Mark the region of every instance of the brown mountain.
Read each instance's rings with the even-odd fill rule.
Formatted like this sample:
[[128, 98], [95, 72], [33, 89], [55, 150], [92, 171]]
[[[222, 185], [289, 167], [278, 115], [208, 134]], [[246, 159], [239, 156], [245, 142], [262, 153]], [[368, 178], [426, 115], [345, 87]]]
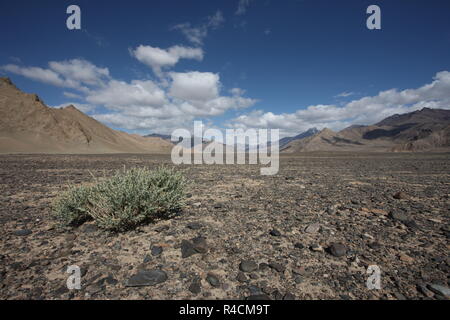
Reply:
[[7, 78], [0, 78], [0, 153], [168, 153], [174, 145], [160, 138], [146, 138], [111, 129], [83, 113], [71, 105], [60, 109], [51, 108], [45, 105], [37, 95], [22, 92]]
[[450, 151], [450, 110], [434, 109], [425, 108], [418, 111], [389, 117], [376, 124], [368, 126], [360, 126], [354, 125], [338, 132], [334, 132], [326, 128], [313, 136], [298, 140], [292, 141], [283, 148], [282, 152], [291, 153], [314, 151]]

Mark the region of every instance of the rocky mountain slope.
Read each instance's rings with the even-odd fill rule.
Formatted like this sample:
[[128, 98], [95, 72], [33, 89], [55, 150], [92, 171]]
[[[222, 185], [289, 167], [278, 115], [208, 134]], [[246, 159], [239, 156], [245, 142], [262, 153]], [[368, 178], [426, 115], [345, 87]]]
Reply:
[[300, 134], [293, 137], [286, 137], [279, 140], [279, 147], [282, 148], [292, 141], [303, 139], [314, 135], [320, 132], [317, 128], [311, 128], [306, 131]]
[[132, 135], [109, 128], [92, 118], [86, 115], [71, 105], [61, 109], [49, 108], [36, 94], [28, 94], [21, 91], [7, 78], [0, 78], [0, 153], [169, 153], [173, 145], [160, 138], [146, 138], [136, 135]]
[[290, 153], [314, 151], [424, 151], [433, 150], [435, 151], [450, 150], [450, 110], [433, 109], [425, 108], [421, 110], [401, 115], [393, 115], [374, 125], [364, 126], [354, 125], [338, 132], [327, 129], [325, 129], [312, 136], [297, 140], [291, 141], [282, 148], [283, 152]]

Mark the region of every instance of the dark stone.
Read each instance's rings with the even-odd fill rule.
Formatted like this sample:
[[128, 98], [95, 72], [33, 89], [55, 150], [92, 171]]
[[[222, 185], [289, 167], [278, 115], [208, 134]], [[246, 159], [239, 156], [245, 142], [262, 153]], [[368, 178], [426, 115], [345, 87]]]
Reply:
[[19, 236], [27, 236], [33, 233], [32, 232], [32, 231], [28, 229], [24, 229], [22, 230], [18, 230], [13, 232], [14, 235]]
[[338, 243], [333, 243], [328, 249], [330, 254], [331, 254], [336, 257], [340, 257], [345, 256], [347, 252], [347, 248], [345, 245]]
[[278, 272], [283, 273], [285, 271], [285, 267], [281, 264], [279, 263], [273, 262], [269, 264], [269, 267], [276, 270]]
[[206, 243], [206, 238], [200, 236], [193, 239], [192, 240], [194, 249], [199, 253], [206, 253], [208, 250], [207, 241]]
[[296, 300], [296, 297], [292, 294], [288, 292], [288, 293], [285, 294], [283, 298], [283, 300]]
[[277, 237], [281, 236], [281, 234], [278, 230], [274, 229], [270, 231], [270, 235]]
[[276, 290], [272, 292], [272, 296], [273, 296], [275, 300], [282, 300], [283, 298], [283, 296], [281, 292], [278, 291], [280, 290]]
[[201, 224], [197, 222], [193, 222], [188, 224], [187, 223], [187, 228], [194, 230], [198, 230], [202, 228], [202, 224]]
[[295, 248], [300, 249], [304, 249], [304, 245], [301, 243], [296, 243], [294, 246]]
[[253, 261], [249, 260], [242, 260], [239, 267], [241, 271], [246, 272], [252, 272], [258, 269], [258, 265]]
[[110, 275], [108, 276], [107, 277], [102, 279], [101, 281], [106, 282], [106, 283], [111, 285], [115, 285], [120, 281], [117, 281], [117, 280], [113, 278], [114, 277]]
[[163, 251], [163, 248], [160, 246], [153, 246], [151, 249], [151, 254], [152, 256], [156, 256], [160, 255]]
[[150, 262], [151, 260], [151, 256], [147, 254], [144, 258], [143, 262], [146, 263]]
[[181, 248], [182, 258], [186, 258], [198, 253], [191, 242], [187, 240], [183, 240], [181, 244]]
[[450, 298], [450, 288], [439, 284], [428, 284], [428, 288], [433, 292], [436, 294]]
[[58, 289], [54, 291], [54, 294], [59, 296], [68, 292], [69, 292], [69, 290], [66, 285], [64, 285], [58, 288]]
[[406, 193], [400, 191], [400, 192], [395, 193], [393, 196], [394, 199], [406, 199], [409, 197], [406, 194]]
[[404, 224], [406, 226], [411, 229], [417, 229], [419, 228], [417, 224], [414, 220], [407, 220], [409, 221], [405, 221]]
[[220, 281], [217, 276], [211, 273], [208, 273], [206, 279], [207, 282], [212, 286], [216, 288], [220, 287]]
[[201, 283], [199, 278], [195, 278], [189, 287], [189, 291], [194, 294], [198, 294], [200, 293], [202, 288]]
[[303, 282], [303, 278], [300, 276], [296, 276], [294, 280], [295, 283], [298, 284], [302, 283]]
[[433, 297], [434, 295], [434, 293], [428, 289], [427, 288], [425, 284], [421, 283], [420, 283], [415, 287], [417, 287], [417, 291], [423, 294], [424, 296], [429, 297]]
[[92, 284], [86, 287], [85, 291], [89, 293], [90, 295], [94, 295], [104, 290], [104, 286], [99, 282]]
[[152, 286], [166, 281], [168, 277], [167, 276], [167, 275], [164, 271], [157, 269], [153, 270], [143, 270], [139, 271], [136, 275], [134, 275], [130, 278], [128, 280], [124, 286], [131, 287], [148, 286]]
[[261, 289], [258, 287], [253, 285], [249, 285], [248, 287], [247, 285], [247, 290], [249, 291], [250, 295], [256, 295], [261, 294], [263, 293]]
[[238, 281], [242, 283], [242, 282], [246, 282], [247, 280], [247, 279], [246, 275], [242, 272], [240, 271], [237, 276], [236, 279]]
[[262, 262], [264, 263], [260, 263], [259, 266], [259, 270], [262, 270], [270, 268], [269, 265], [269, 264]]
[[368, 243], [369, 248], [373, 249], [374, 250], [380, 249], [381, 248], [381, 244], [377, 242], [373, 242], [369, 244]]

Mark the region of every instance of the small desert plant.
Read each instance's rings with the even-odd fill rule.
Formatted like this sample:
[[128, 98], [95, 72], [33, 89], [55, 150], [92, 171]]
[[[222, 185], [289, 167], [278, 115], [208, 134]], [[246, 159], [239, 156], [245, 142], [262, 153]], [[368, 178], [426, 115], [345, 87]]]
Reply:
[[[102, 181], [98, 180], [96, 184], [88, 189], [88, 199], [79, 202], [82, 209], [72, 213], [76, 215], [84, 210], [86, 214], [94, 220], [98, 227], [113, 231], [122, 231], [131, 229], [145, 222], [168, 217], [183, 206], [186, 182], [181, 173], [162, 167], [153, 171], [143, 168], [135, 168], [118, 172], [113, 176]], [[61, 212], [67, 212], [73, 209], [73, 204], [71, 208], [59, 205], [56, 209], [56, 217], [61, 217]], [[77, 193], [79, 189], [72, 189], [68, 193]], [[65, 199], [59, 202], [64, 203]], [[72, 204], [67, 201], [67, 205]]]
[[87, 211], [89, 200], [92, 193], [92, 187], [88, 186], [82, 186], [78, 187], [72, 187], [67, 191], [57, 198], [53, 205], [53, 211], [57, 219], [65, 226], [77, 226], [85, 222], [91, 218]]

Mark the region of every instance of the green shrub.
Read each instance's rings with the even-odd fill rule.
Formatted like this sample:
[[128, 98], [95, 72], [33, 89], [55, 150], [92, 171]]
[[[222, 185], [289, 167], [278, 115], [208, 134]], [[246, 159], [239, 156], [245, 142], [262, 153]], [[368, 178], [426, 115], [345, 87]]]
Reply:
[[[74, 208], [83, 208], [71, 212], [75, 216], [83, 211], [96, 222], [98, 227], [114, 231], [122, 231], [134, 228], [138, 225], [158, 219], [168, 218], [183, 206], [185, 194], [186, 181], [180, 173], [170, 169], [161, 167], [153, 171], [143, 168], [135, 168], [118, 172], [110, 178], [104, 180], [89, 188], [88, 199], [80, 199], [79, 206], [73, 206], [71, 202], [67, 202], [64, 197], [59, 202], [66, 205], [55, 207], [56, 217], [61, 217], [61, 212], [68, 212]], [[78, 188], [69, 190], [70, 195], [80, 192]]]
[[88, 186], [82, 186], [78, 187], [71, 187], [68, 191], [64, 192], [60, 197], [59, 196], [53, 204], [53, 211], [57, 219], [65, 226], [76, 226], [80, 225], [85, 222], [91, 218], [87, 211], [88, 206], [90, 197], [92, 193], [92, 187]]

